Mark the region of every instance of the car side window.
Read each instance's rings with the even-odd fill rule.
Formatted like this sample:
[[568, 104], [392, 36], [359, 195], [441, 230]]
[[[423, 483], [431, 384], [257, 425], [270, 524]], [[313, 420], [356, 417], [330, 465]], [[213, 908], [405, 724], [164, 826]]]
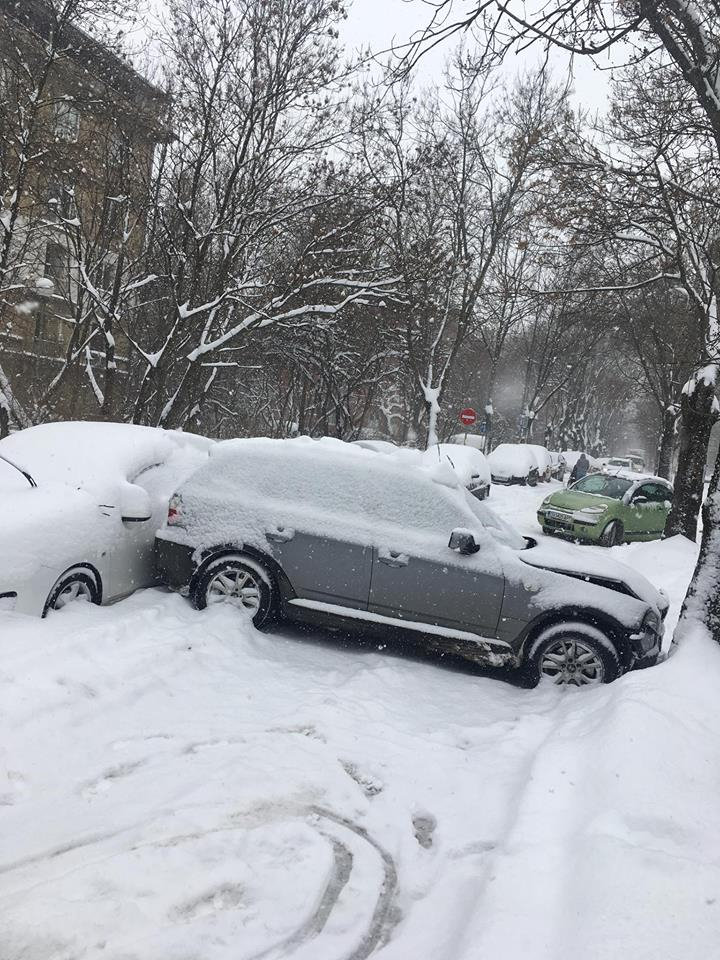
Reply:
[[672, 496], [670, 490], [663, 485], [655, 483], [657, 484], [647, 484], [642, 487], [649, 502], [662, 504], [671, 500]]

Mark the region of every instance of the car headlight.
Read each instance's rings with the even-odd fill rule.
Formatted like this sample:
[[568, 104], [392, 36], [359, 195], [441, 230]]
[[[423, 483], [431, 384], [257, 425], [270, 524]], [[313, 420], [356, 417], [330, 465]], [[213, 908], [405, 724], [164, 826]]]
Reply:
[[573, 513], [574, 519], [581, 523], [590, 524], [595, 524], [599, 522], [602, 516], [607, 511], [608, 507], [604, 505], [602, 506], [587, 507]]

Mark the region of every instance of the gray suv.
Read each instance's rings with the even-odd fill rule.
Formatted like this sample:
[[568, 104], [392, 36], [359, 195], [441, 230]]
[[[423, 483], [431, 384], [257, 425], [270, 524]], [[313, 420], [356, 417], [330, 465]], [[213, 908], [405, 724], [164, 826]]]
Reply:
[[445, 464], [413, 465], [335, 440], [237, 440], [216, 444], [207, 463], [182, 485], [171, 500], [167, 521], [156, 537], [157, 571], [162, 582], [186, 595], [198, 610], [220, 602], [231, 603], [258, 627], [274, 617], [375, 631], [410, 631], [430, 646], [450, 650], [487, 666], [521, 668], [532, 683], [544, 677], [556, 683], [582, 685], [611, 681], [629, 669], [654, 664], [659, 657], [667, 600], [642, 575], [608, 558], [589, 556], [580, 548], [556, 542], [541, 546], [521, 536], [465, 490], [455, 471]]

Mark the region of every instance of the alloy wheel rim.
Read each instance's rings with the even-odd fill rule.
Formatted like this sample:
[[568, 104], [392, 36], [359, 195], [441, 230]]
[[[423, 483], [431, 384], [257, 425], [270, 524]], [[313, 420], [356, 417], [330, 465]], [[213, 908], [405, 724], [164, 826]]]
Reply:
[[53, 605], [53, 609], [60, 610], [70, 603], [80, 599], [92, 602], [92, 592], [90, 586], [83, 581], [73, 580], [66, 585], [58, 594]]
[[562, 638], [551, 644], [542, 655], [540, 666], [541, 675], [558, 685], [569, 685], [582, 686], [602, 683], [604, 679], [604, 667], [598, 652], [577, 638]]
[[213, 577], [208, 585], [207, 594], [208, 604], [229, 603], [251, 615], [255, 614], [259, 611], [261, 595], [259, 586], [254, 576], [246, 570], [228, 570], [220, 572]]

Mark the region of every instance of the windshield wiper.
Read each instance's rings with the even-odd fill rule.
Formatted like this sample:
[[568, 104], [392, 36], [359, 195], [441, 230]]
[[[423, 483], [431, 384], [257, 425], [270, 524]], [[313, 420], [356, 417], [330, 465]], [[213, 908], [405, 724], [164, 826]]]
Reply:
[[23, 475], [28, 482], [32, 488], [37, 488], [37, 484], [32, 475], [10, 460], [4, 456], [0, 454], [0, 459], [7, 463], [16, 470]]

